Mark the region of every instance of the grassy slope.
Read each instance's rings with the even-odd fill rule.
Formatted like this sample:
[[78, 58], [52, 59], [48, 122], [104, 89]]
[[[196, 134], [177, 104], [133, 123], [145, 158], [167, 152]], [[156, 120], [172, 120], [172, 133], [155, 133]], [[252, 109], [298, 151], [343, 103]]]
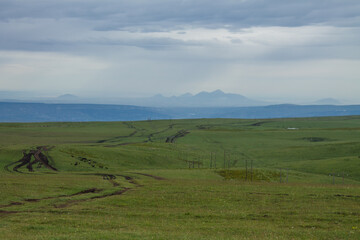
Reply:
[[[0, 124], [0, 206], [0, 239], [239, 239], [288, 238], [307, 239], [355, 239], [360, 237], [360, 213], [359, 196], [360, 164], [359, 117], [340, 117], [336, 118], [260, 120], [243, 120], [221, 119], [99, 123], [60, 123]], [[60, 170], [57, 174], [42, 168], [33, 173], [28, 173], [25, 168], [21, 168], [22, 174], [4, 170], [4, 167], [22, 158], [21, 149], [29, 149], [41, 145], [56, 146], [49, 152], [54, 166]], [[243, 177], [244, 159], [252, 159], [255, 169], [273, 176], [269, 182], [256, 182], [252, 183], [236, 180], [224, 181], [215, 169], [210, 169], [210, 152], [216, 153], [217, 167], [222, 169], [224, 149], [233, 168]], [[191, 132], [172, 144], [164, 142], [168, 136], [173, 136], [182, 129]], [[279, 184], [279, 168], [288, 169], [288, 184]], [[341, 175], [344, 171], [346, 185], [342, 185], [342, 177], [335, 178], [336, 185], [331, 185], [332, 178], [327, 175], [334, 172]], [[188, 160], [204, 164], [202, 169], [188, 169]], [[162, 176], [168, 180], [158, 180], [148, 176], [140, 175], [133, 172]], [[130, 189], [123, 194], [99, 198], [125, 189]], [[112, 181], [100, 174], [112, 174], [117, 177]], [[84, 190], [93, 188], [97, 191], [73, 195]], [[26, 201], [26, 199], [40, 199], [37, 201]]]

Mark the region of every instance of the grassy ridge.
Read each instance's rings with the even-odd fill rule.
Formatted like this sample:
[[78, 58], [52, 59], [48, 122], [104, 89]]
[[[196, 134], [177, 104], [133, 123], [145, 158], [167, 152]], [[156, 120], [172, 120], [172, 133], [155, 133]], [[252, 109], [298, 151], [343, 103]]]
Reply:
[[[47, 123], [25, 124], [0, 124], [0, 150], [2, 151], [0, 164], [5, 165], [20, 158], [22, 149], [42, 145], [56, 146], [51, 153], [53, 159], [62, 159], [54, 163], [61, 169], [65, 171], [92, 171], [91, 167], [80, 163], [75, 169], [73, 164], [81, 157], [89, 158], [113, 170], [167, 168], [187, 168], [187, 161], [201, 161], [204, 167], [210, 167], [210, 152], [216, 153], [217, 167], [224, 167], [223, 156], [225, 150], [231, 167], [244, 167], [245, 159], [253, 159], [254, 167], [279, 168], [286, 168], [299, 171], [320, 174], [327, 174], [335, 172], [339, 174], [345, 173], [347, 177], [356, 180], [360, 180], [359, 170], [360, 142], [358, 137], [360, 132], [360, 120], [356, 117], [341, 117], [336, 118], [260, 120], [235, 120], [223, 119], [129, 122], [99, 123]], [[184, 130], [190, 132], [186, 136], [175, 139], [175, 144], [164, 143], [168, 137], [175, 136], [178, 132]]]

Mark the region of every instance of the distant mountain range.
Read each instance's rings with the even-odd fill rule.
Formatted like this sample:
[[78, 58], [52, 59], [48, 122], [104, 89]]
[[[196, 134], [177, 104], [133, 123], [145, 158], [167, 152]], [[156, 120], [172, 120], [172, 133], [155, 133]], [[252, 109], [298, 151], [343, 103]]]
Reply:
[[338, 100], [333, 98], [324, 98], [326, 99], [321, 99], [312, 103], [314, 105], [340, 105], [343, 103]]
[[68, 122], [95, 121], [127, 121], [153, 119], [165, 119], [169, 118], [169, 115], [164, 114], [156, 109], [144, 107], [121, 105], [109, 105], [87, 104], [55, 104], [33, 103], [8, 103], [0, 102], [0, 122], [63, 122], [70, 121]]
[[329, 105], [308, 105], [306, 106], [286, 104], [280, 105], [246, 107], [171, 107], [154, 108], [124, 105], [79, 104], [58, 104], [28, 103], [0, 102], [0, 122], [63, 122], [67, 121], [71, 122], [92, 121], [128, 121], [156, 119], [183, 119], [206, 118], [231, 118], [254, 119], [277, 118], [310, 117], [333, 116], [337, 116], [360, 115], [360, 105], [337, 106]]
[[[91, 98], [83, 98], [70, 94], [66, 94], [56, 97], [32, 97], [30, 93], [16, 92], [13, 93], [9, 92], [0, 92], [0, 102], [20, 102], [53, 103], [94, 104], [104, 104], [125, 105], [129, 105], [149, 107], [238, 107], [261, 106], [265, 106], [279, 104], [279, 102], [268, 102], [251, 99], [240, 94], [226, 93], [220, 90], [215, 90], [217, 91], [209, 92], [204, 91], [194, 95], [190, 93], [186, 93], [178, 96], [167, 97], [160, 94], [150, 97], [126, 98], [121, 96], [117, 97]], [[318, 101], [305, 103], [305, 105], [342, 105], [343, 103], [333, 98], [319, 99]]]
[[217, 91], [209, 92], [204, 91], [194, 95], [188, 93], [178, 96], [166, 97], [159, 94], [149, 98], [127, 99], [128, 103], [137, 105], [146, 106], [169, 107], [227, 107], [250, 106], [255, 106], [268, 105], [268, 103], [250, 99], [246, 97], [239, 94], [224, 93], [220, 90], [215, 90]]
[[119, 97], [89, 98], [81, 98], [71, 94], [65, 94], [58, 97], [31, 97], [28, 95], [19, 92], [12, 95], [10, 92], [0, 92], [0, 101], [5, 102], [26, 102], [49, 103], [72, 103], [76, 104], [80, 103], [95, 104], [105, 104], [130, 105], [152, 107], [224, 107], [247, 106], [253, 106], [268, 105], [268, 103], [250, 99], [238, 94], [233, 94], [225, 93], [220, 90], [217, 90], [213, 92], [201, 92], [195, 95], [188, 93], [178, 96], [166, 97], [160, 94], [150, 97], [141, 97], [135, 98], [127, 97], [127, 98], [119, 96]]

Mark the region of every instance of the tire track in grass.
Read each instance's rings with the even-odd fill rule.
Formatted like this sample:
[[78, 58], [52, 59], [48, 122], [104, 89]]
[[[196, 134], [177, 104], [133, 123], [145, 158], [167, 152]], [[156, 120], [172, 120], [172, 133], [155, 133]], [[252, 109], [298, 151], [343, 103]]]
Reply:
[[[147, 135], [145, 134], [147, 130], [145, 129], [138, 129], [132, 125], [130, 124], [128, 124], [132, 126], [128, 128], [132, 128], [137, 130], [128, 136], [120, 137], [116, 137], [119, 138], [129, 138], [135, 135], [136, 133], [140, 132], [144, 133], [139, 137], [146, 137], [147, 139], [142, 141], [134, 142], [127, 142], [116, 144], [110, 145], [106, 145], [103, 147], [115, 147], [133, 144], [145, 143], [150, 142], [154, 142], [153, 138], [156, 135], [164, 133], [172, 129], [174, 129], [173, 128], [175, 124], [172, 124], [168, 125], [168, 127], [162, 130], [155, 132], [151, 132]], [[101, 140], [96, 143], [116, 142], [114, 141], [110, 141], [111, 139], [109, 140]], [[186, 132], [185, 136], [189, 132]], [[178, 136], [175, 138], [179, 137], [181, 136]]]
[[[22, 205], [29, 203], [39, 202], [45, 200], [65, 198], [69, 198], [82, 195], [89, 194], [93, 194], [100, 193], [104, 191], [104, 189], [93, 188], [89, 188], [72, 194], [64, 195], [53, 196], [41, 198], [31, 198], [25, 199], [21, 202], [12, 202], [8, 204], [4, 205], [0, 205], [0, 208], [4, 208]], [[110, 193], [108, 193], [101, 195], [92, 196], [87, 198], [81, 199], [71, 199], [64, 203], [60, 204], [54, 204], [53, 207], [58, 208], [65, 208], [78, 203], [115, 196], [121, 195], [135, 188], [127, 187], [122, 187], [122, 188]], [[117, 183], [112, 179], [116, 179], [115, 175], [110, 174], [104, 174], [100, 173], [98, 174], [89, 174], [91, 175], [102, 176], [104, 179], [109, 181], [115, 187], [121, 185]], [[117, 174], [116, 176], [122, 177], [128, 182], [136, 187], [140, 187], [144, 186], [135, 181], [134, 177], [126, 175], [121, 174]], [[0, 216], [3, 216], [11, 214], [26, 212], [32, 212], [30, 211], [12, 211], [4, 210], [0, 209]], [[136, 174], [145, 176], [150, 177], [156, 180], [166, 180], [165, 178], [149, 174], [134, 172], [130, 174]]]
[[12, 211], [0, 210], [0, 216], [3, 216], [12, 214], [19, 213], [19, 211]]
[[[71, 200], [63, 204], [58, 205], [54, 205], [55, 208], [65, 208], [71, 206], [71, 205], [83, 202], [92, 200], [105, 198], [124, 194], [124, 193], [135, 188], [125, 187], [121, 189], [107, 194], [95, 196], [89, 198], [83, 199], [79, 199]], [[119, 174], [115, 175], [118, 176], [122, 177], [131, 184], [135, 186], [136, 187], [140, 187], [144, 186], [140, 184], [131, 176]], [[137, 174], [151, 177], [157, 180], [165, 180], [165, 178], [160, 177], [148, 174], [136, 173], [131, 173], [133, 174]], [[99, 175], [106, 176], [105, 174], [92, 174], [95, 175]], [[108, 176], [116, 176], [114, 175], [106, 175]], [[113, 177], [111, 178], [114, 179]]]
[[96, 196], [95, 196], [85, 199], [71, 200], [63, 204], [55, 205], [53, 206], [56, 208], [63, 208], [68, 207], [74, 204], [79, 203], [96, 199], [100, 199], [104, 198], [118, 195], [122, 195], [124, 193], [128, 191], [133, 188], [122, 188], [124, 189], [120, 190], [107, 194]]
[[179, 131], [175, 134], [175, 135], [167, 137], [165, 142], [168, 143], [175, 143], [176, 139], [183, 137], [184, 137], [191, 132], [187, 131], [188, 130], [181, 130]]
[[96, 143], [100, 143], [113, 142], [119, 139], [125, 138], [129, 138], [134, 136], [137, 132], [136, 130], [130, 134], [126, 136], [119, 136], [108, 139], [105, 139], [97, 141]]
[[[51, 166], [48, 159], [41, 151], [47, 151], [51, 149], [45, 146], [41, 146], [36, 148], [36, 150], [30, 150], [28, 154], [25, 149], [23, 152], [23, 158], [4, 167], [6, 171], [13, 172], [9, 170], [9, 166], [20, 163], [14, 167], [12, 171], [22, 173], [17, 169], [23, 166], [28, 165], [27, 167], [30, 172], [32, 171], [32, 165], [35, 163], [41, 163], [46, 167], [52, 170], [57, 171], [57, 169]], [[27, 198], [20, 201], [14, 201], [0, 206], [0, 216], [24, 212], [32, 212], [30, 211], [18, 211], [2, 210], [1, 208], [5, 208], [39, 202], [46, 200], [65, 198], [72, 198], [78, 196], [89, 194], [96, 194], [100, 193], [104, 191], [104, 189], [94, 188], [87, 189], [71, 194], [65, 194], [40, 198]], [[55, 208], [64, 208], [77, 203], [119, 195], [121, 195], [134, 188], [131, 187], [122, 187], [115, 191], [101, 195], [97, 195], [82, 199], [71, 199], [66, 202], [62, 204], [54, 205]], [[89, 173], [84, 175], [90, 175], [101, 176], [105, 180], [109, 181], [115, 189], [121, 185], [115, 181], [116, 176], [122, 177], [129, 183], [135, 187], [141, 187], [143, 186], [136, 181], [134, 177], [126, 175], [121, 174], [93, 173]], [[132, 173], [135, 174], [151, 177], [157, 180], [165, 180], [165, 178], [143, 173]], [[31, 161], [33, 156], [36, 160]]]
[[55, 199], [68, 197], [72, 197], [90, 193], [98, 193], [103, 191], [103, 189], [91, 188], [89, 189], [83, 190], [79, 192], [73, 194], [65, 195], [52, 196], [41, 198], [32, 198], [24, 199], [23, 202], [12, 202], [8, 204], [2, 205], [0, 205], [0, 208], [5, 208], [14, 206], [23, 205], [27, 202], [39, 202], [45, 200]]
[[131, 172], [129, 173], [141, 175], [153, 178], [157, 180], [166, 180], [166, 178], [161, 177], [149, 174], [143, 173], [133, 172]]
[[[15, 206], [24, 205], [27, 203], [32, 203], [47, 200], [65, 198], [70, 198], [87, 194], [95, 194], [100, 193], [104, 191], [104, 189], [94, 188], [90, 188], [71, 194], [65, 194], [56, 196], [52, 196], [40, 198], [29, 198], [22, 200], [24, 201], [11, 202], [8, 204], [0, 205], [0, 208], [6, 208]], [[73, 203], [90, 200], [94, 199], [107, 197], [115, 195], [120, 195], [127, 191], [131, 189], [132, 188], [127, 188], [125, 187], [111, 193], [106, 194], [102, 195], [93, 196], [89, 198], [77, 200], [70, 200], [66, 203], [65, 203], [63, 207], [67, 206], [71, 203]], [[103, 179], [109, 181], [112, 185], [114, 187], [119, 187], [117, 186], [121, 185], [113, 180], [116, 179], [116, 176], [111, 174], [90, 174], [93, 175], [98, 175], [103, 177]], [[137, 186], [141, 186], [130, 176], [120, 175], [118, 175], [125, 178], [128, 182]], [[1, 212], [9, 214], [12, 213], [16, 213], [19, 211], [10, 211], [0, 210], [0, 214]]]

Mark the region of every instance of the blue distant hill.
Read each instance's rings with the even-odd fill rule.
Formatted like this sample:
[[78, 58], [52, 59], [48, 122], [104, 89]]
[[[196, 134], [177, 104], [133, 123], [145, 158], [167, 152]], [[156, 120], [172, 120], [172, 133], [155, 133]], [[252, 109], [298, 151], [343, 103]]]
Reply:
[[347, 105], [343, 106], [325, 105], [309, 105], [305, 106], [288, 104], [256, 107], [225, 107], [171, 108], [157, 108], [122, 105], [81, 104], [59, 104], [27, 103], [0, 102], [0, 122], [31, 122], [86, 121], [130, 121], [154, 119], [182, 119], [205, 118], [241, 118], [245, 119], [276, 118], [309, 117], [332, 116], [337, 116], [360, 115], [360, 105]]
[[33, 103], [6, 103], [2, 102], [0, 105], [0, 122], [49, 122], [70, 121], [74, 122], [81, 121], [127, 121], [134, 120], [157, 119], [165, 119], [171, 116], [159, 112], [157, 109], [142, 107], [123, 105], [111, 105], [89, 104], [55, 104]]

